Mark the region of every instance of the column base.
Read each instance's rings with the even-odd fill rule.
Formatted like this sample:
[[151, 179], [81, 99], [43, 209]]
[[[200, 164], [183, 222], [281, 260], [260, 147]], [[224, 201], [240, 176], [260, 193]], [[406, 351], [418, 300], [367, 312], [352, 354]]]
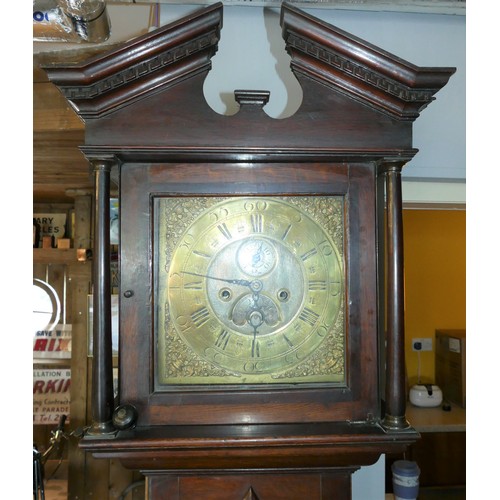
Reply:
[[383, 428], [387, 431], [399, 431], [404, 430], [411, 429], [411, 427], [405, 416], [399, 416], [385, 415], [385, 416], [381, 424]]
[[101, 423], [93, 423], [91, 427], [87, 431], [85, 434], [86, 437], [93, 438], [114, 438], [118, 431], [113, 425], [112, 421]]

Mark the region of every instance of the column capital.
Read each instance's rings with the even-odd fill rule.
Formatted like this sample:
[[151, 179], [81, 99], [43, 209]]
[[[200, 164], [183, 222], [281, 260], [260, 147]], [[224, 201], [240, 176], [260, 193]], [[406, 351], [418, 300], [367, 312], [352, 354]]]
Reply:
[[378, 163], [378, 169], [379, 173], [386, 174], [384, 173], [393, 172], [400, 173], [405, 165], [412, 159], [410, 158], [383, 158]]
[[94, 170], [111, 171], [111, 169], [119, 164], [118, 158], [114, 155], [107, 156], [86, 156], [88, 161], [89, 161]]

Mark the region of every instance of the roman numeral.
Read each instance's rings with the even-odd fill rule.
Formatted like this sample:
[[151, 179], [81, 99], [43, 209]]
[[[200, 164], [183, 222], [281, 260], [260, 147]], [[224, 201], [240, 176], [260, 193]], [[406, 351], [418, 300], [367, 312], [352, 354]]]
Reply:
[[318, 249], [314, 248], [300, 256], [303, 261], [305, 261], [309, 258], [317, 254], [317, 250]]
[[217, 338], [215, 342], [215, 346], [224, 350], [227, 346], [231, 335], [230, 334], [227, 330], [222, 330]]
[[252, 231], [255, 233], [261, 233], [263, 230], [263, 218], [262, 214], [252, 214], [251, 217], [251, 221]]
[[202, 282], [190, 282], [188, 283], [184, 283], [183, 288], [186, 290], [201, 290], [202, 288]]
[[193, 249], [193, 254], [194, 254], [201, 257], [209, 259], [210, 257], [211, 259], [211, 255], [200, 251], [194, 250]]
[[286, 229], [281, 238], [284, 241], [287, 237], [292, 227], [291, 223]]
[[319, 318], [319, 315], [310, 309], [306, 308], [300, 313], [299, 318], [300, 319], [311, 326], [315, 326], [314, 325]]
[[225, 223], [224, 223], [217, 226], [219, 230], [225, 238], [229, 240], [232, 239], [232, 236]]
[[294, 346], [294, 345], [290, 339], [285, 335], [284, 334], [284, 339], [290, 348], [293, 348]]
[[196, 311], [191, 315], [191, 319], [195, 326], [199, 328], [201, 326], [207, 322], [210, 318], [210, 314], [207, 308], [205, 306], [197, 311]]
[[320, 280], [313, 280], [309, 281], [309, 290], [311, 291], [326, 290], [327, 286], [326, 281]]

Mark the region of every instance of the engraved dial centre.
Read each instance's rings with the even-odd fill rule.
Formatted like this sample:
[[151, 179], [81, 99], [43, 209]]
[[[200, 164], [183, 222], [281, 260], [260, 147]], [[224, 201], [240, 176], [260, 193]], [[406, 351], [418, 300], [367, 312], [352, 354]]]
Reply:
[[[211, 307], [227, 328], [243, 334], [254, 336], [257, 332], [259, 336], [273, 333], [278, 329], [288, 324], [300, 311], [304, 295], [304, 280], [302, 267], [298, 259], [282, 244], [269, 238], [250, 236], [226, 245], [214, 258], [208, 267], [207, 274], [211, 276], [223, 276], [238, 277], [229, 286], [213, 279], [207, 279], [207, 294]], [[286, 301], [279, 300], [279, 293], [285, 287], [289, 290]], [[230, 289], [230, 299], [221, 293], [221, 288]], [[293, 283], [289, 280], [293, 276]]]

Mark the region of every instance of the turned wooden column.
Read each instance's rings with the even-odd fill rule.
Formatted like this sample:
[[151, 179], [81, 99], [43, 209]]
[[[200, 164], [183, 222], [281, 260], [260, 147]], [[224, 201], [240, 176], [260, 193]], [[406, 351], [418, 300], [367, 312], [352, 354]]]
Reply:
[[406, 408], [405, 355], [404, 300], [404, 263], [401, 170], [405, 161], [395, 161], [387, 162], [382, 166], [386, 183], [386, 246], [387, 256], [386, 260], [387, 272], [387, 318], [386, 325], [387, 329], [386, 350], [386, 407], [383, 425], [389, 430], [399, 430], [409, 427], [405, 414]]
[[112, 415], [114, 408], [113, 377], [112, 368], [112, 341], [110, 263], [110, 178], [113, 162], [108, 160], [97, 160], [92, 161], [94, 176], [95, 202], [94, 211], [93, 279], [93, 353], [92, 376], [92, 425], [87, 434], [100, 436], [114, 432], [112, 421]]

